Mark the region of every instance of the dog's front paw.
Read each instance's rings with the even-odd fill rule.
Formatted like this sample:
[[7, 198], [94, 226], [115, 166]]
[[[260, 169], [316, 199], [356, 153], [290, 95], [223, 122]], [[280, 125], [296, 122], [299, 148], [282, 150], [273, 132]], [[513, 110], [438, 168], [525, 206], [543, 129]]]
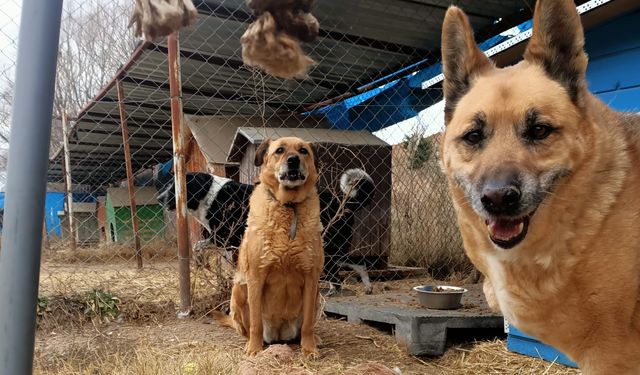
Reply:
[[305, 358], [310, 359], [315, 359], [319, 358], [319, 353], [317, 349], [316, 340], [316, 335], [312, 335], [308, 338], [303, 337], [301, 341], [301, 346], [302, 352]]
[[253, 343], [250, 341], [246, 343], [245, 349], [245, 353], [250, 356], [254, 356], [256, 355], [263, 350], [263, 346], [261, 342], [257, 343]]
[[318, 359], [320, 356], [318, 351], [316, 350], [318, 349], [308, 350], [302, 347], [302, 352], [305, 358], [313, 360]]

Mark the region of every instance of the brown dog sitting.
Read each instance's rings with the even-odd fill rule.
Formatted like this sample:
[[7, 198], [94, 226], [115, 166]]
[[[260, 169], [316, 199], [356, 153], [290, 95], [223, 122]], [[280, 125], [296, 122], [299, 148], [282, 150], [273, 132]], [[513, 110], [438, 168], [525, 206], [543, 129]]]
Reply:
[[246, 346], [246, 354], [253, 355], [262, 350], [264, 343], [284, 342], [299, 339], [304, 356], [317, 356], [316, 340], [313, 330], [319, 314], [319, 292], [318, 285], [324, 262], [321, 236], [320, 205], [316, 189], [317, 173], [312, 145], [294, 136], [273, 141], [267, 140], [257, 148], [254, 165], [261, 166], [260, 181], [250, 198], [247, 228], [242, 241], [230, 304], [230, 316], [222, 318], [222, 322], [232, 326], [249, 340]]

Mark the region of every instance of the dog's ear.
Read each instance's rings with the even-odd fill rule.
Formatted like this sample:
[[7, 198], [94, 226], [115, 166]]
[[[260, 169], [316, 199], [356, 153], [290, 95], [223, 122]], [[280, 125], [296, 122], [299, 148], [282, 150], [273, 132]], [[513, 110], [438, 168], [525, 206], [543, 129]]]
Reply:
[[314, 160], [314, 165], [317, 172], [319, 169], [319, 163], [318, 150], [318, 146], [314, 143], [309, 143], [309, 147], [311, 148], [313, 160]]
[[585, 77], [588, 57], [584, 51], [584, 34], [581, 22], [573, 0], [538, 0], [534, 12], [532, 37], [524, 54], [524, 59], [541, 66], [551, 78], [563, 85], [569, 94], [574, 103], [579, 104], [580, 100], [580, 93], [586, 90], [586, 81]]
[[485, 71], [493, 67], [493, 63], [489, 59], [479, 48], [474, 40], [472, 28], [466, 15], [459, 7], [451, 6], [447, 11], [443, 24], [442, 35], [442, 60], [444, 77], [445, 115], [445, 124], [449, 123], [459, 99], [468, 92], [475, 78]]
[[257, 147], [255, 155], [254, 164], [256, 167], [260, 167], [264, 162], [264, 160], [270, 144], [271, 143], [271, 139], [267, 138]]

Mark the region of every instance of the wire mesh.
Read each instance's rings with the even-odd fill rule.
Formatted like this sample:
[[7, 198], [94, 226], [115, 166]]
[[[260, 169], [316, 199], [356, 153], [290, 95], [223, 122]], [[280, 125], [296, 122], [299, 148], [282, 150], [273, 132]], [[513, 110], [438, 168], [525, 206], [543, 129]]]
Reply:
[[[420, 272], [442, 279], [467, 276], [474, 270], [465, 257], [445, 179], [439, 167], [439, 133], [443, 130], [442, 93], [438, 86], [422, 89], [423, 71], [439, 61], [439, 34], [424, 32], [415, 25], [438, 31], [445, 8], [426, 2], [392, 1], [318, 1], [313, 10], [321, 26], [319, 37], [302, 48], [316, 62], [305, 79], [279, 79], [243, 64], [240, 38], [254, 18], [241, 0], [195, 1], [199, 12], [197, 23], [180, 31], [181, 98], [186, 126], [187, 191], [189, 214], [189, 241], [192, 247], [191, 286], [193, 310], [200, 314], [222, 307], [228, 298], [237, 252], [245, 225], [249, 194], [259, 175], [254, 163], [257, 146], [265, 139], [294, 135], [316, 144], [326, 263], [322, 282], [330, 291], [345, 288], [360, 292], [364, 274], [374, 280], [406, 277]], [[43, 228], [45, 235], [40, 294], [47, 298], [86, 296], [107, 290], [128, 307], [160, 302], [176, 307], [179, 284], [175, 213], [172, 206], [173, 159], [167, 40], [148, 42], [135, 38], [127, 25], [134, 1], [72, 0], [65, 2], [60, 42], [47, 202]], [[4, 167], [15, 63], [19, 1], [6, 0], [0, 11], [0, 141], [0, 167]], [[471, 18], [476, 27], [493, 27], [495, 19], [517, 11], [523, 6], [516, 1], [488, 1], [484, 10], [495, 15]], [[132, 221], [125, 161], [131, 161], [137, 213]], [[133, 220], [137, 221], [143, 269], [136, 267]], [[130, 156], [125, 151], [122, 132], [127, 125]], [[122, 86], [123, 100], [118, 99], [117, 86]], [[477, 10], [473, 2], [465, 2], [468, 9]]]

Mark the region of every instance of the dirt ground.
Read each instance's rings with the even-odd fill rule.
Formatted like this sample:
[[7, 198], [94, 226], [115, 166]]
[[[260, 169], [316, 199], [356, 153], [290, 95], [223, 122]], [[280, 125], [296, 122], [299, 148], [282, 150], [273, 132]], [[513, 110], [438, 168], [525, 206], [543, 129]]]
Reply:
[[[237, 374], [246, 359], [243, 353], [244, 340], [231, 329], [217, 326], [207, 319], [189, 319], [181, 321], [173, 320], [165, 323], [143, 325], [114, 323], [98, 325], [88, 325], [81, 329], [50, 331], [38, 331], [36, 343], [35, 374]], [[365, 325], [357, 325], [338, 320], [323, 320], [318, 324], [317, 332], [322, 340], [319, 360], [305, 360], [301, 357], [299, 347], [292, 344], [296, 357], [292, 363], [267, 363], [261, 374], [278, 374], [289, 372], [293, 369], [305, 370], [312, 374], [342, 374], [359, 364], [375, 361], [400, 370], [402, 374], [572, 374], [579, 372], [560, 365], [552, 365], [543, 361], [531, 359], [506, 351], [504, 340], [477, 342], [453, 347], [441, 358], [420, 358], [408, 355], [397, 346], [392, 336]]]
[[[47, 309], [39, 315], [34, 365], [36, 374], [244, 374], [343, 374], [378, 373], [353, 367], [375, 361], [406, 374], [578, 374], [576, 370], [508, 352], [503, 339], [490, 338], [479, 341], [469, 338], [453, 345], [443, 357], [435, 358], [410, 356], [397, 346], [391, 334], [366, 325], [348, 323], [342, 320], [323, 318], [315, 329], [321, 339], [320, 358], [312, 360], [302, 359], [298, 345], [291, 345], [295, 355], [291, 361], [284, 361], [268, 357], [247, 358], [243, 353], [244, 339], [231, 329], [219, 326], [206, 315], [210, 310], [225, 305], [213, 297], [212, 284], [205, 275], [192, 274], [192, 283], [195, 290], [196, 312], [192, 318], [181, 320], [175, 318], [177, 295], [176, 264], [170, 260], [149, 264], [142, 270], [136, 270], [130, 262], [111, 264], [63, 264], [47, 262], [42, 266], [40, 295], [48, 300]], [[72, 297], [95, 289], [108, 290], [118, 297], [119, 315], [111, 318], [85, 317], [82, 312], [82, 305]], [[374, 283], [374, 292], [407, 288], [430, 279], [417, 279]], [[361, 293], [359, 283], [347, 286], [356, 293]]]

